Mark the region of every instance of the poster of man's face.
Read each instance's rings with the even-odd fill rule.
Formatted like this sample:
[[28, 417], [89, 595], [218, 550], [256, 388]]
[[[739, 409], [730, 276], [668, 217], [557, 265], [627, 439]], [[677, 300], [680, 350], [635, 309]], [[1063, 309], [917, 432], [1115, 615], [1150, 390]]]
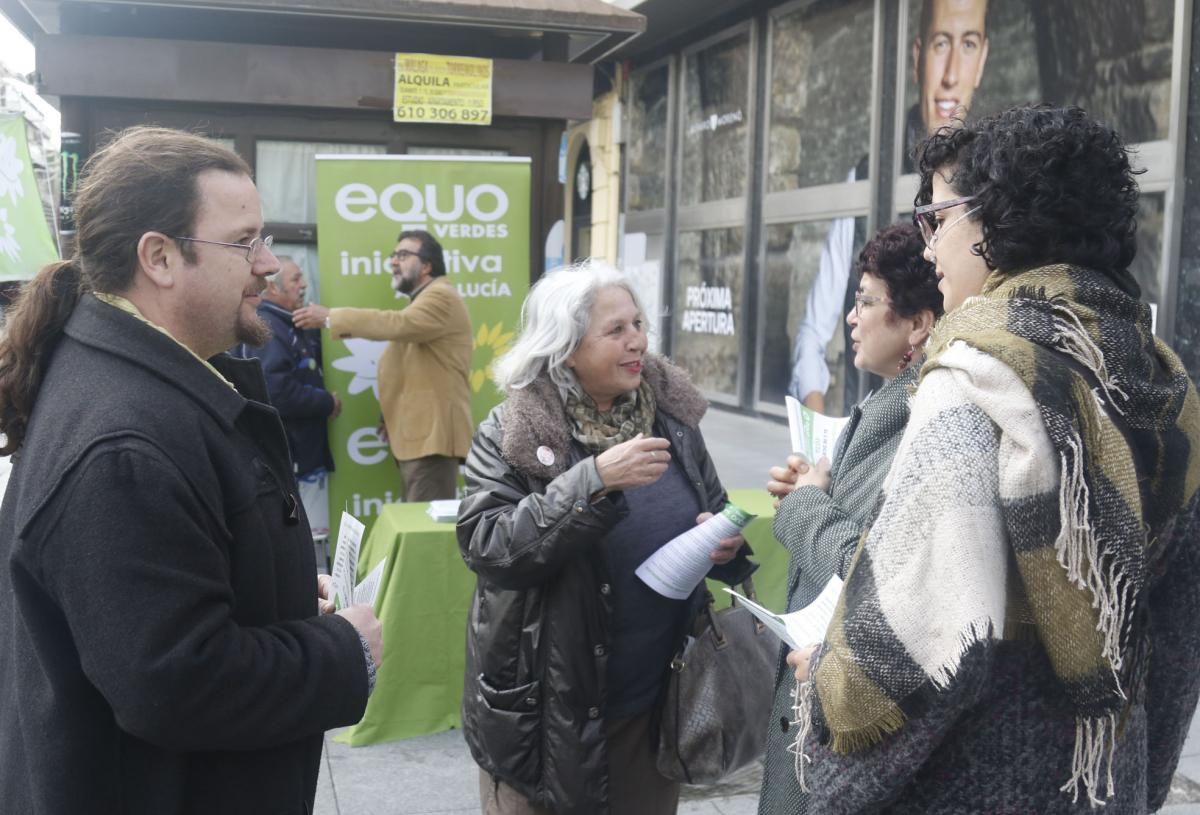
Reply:
[[1019, 103], [1036, 102], [1079, 105], [1117, 129], [1129, 144], [1166, 139], [1170, 110], [1170, 80], [1175, 0], [908, 0], [907, 99], [909, 142], [957, 119], [987, 115]]
[[988, 0], [924, 0], [918, 29], [911, 46], [912, 75], [919, 92], [918, 111], [924, 133], [930, 133], [964, 115], [971, 107], [972, 98], [982, 79], [987, 60], [989, 46], [986, 28]]
[[[922, 138], [939, 127], [992, 114], [1017, 104], [1042, 102], [1082, 107], [1118, 131], [1126, 143], [1135, 145], [1167, 139], [1170, 119], [1175, 0], [908, 0], [904, 140], [901, 172], [913, 172], [912, 157]], [[1139, 214], [1138, 254], [1131, 267], [1147, 301], [1154, 302], [1160, 297], [1158, 276], [1165, 201], [1162, 192], [1142, 191]]]

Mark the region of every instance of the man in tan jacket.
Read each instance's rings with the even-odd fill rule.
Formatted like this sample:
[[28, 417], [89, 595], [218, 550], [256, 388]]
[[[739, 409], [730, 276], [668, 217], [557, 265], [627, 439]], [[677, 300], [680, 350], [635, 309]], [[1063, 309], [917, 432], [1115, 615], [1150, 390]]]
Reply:
[[473, 342], [469, 316], [463, 299], [445, 276], [443, 248], [429, 232], [417, 230], [401, 232], [391, 258], [392, 288], [412, 298], [404, 310], [352, 308], [327, 308], [316, 303], [296, 310], [292, 321], [300, 328], [327, 328], [336, 339], [353, 337], [390, 341], [378, 364], [379, 393], [384, 435], [400, 465], [407, 501], [425, 501], [455, 497], [458, 466], [469, 450], [473, 430], [468, 379], [472, 362]]

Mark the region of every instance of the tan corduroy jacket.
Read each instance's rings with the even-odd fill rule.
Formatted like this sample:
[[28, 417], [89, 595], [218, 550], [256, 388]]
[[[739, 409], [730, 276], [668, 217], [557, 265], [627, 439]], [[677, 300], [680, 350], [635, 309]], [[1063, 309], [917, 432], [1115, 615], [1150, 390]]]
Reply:
[[463, 299], [445, 276], [433, 278], [403, 310], [332, 308], [329, 317], [331, 336], [341, 339], [352, 337], [390, 341], [378, 362], [380, 407], [394, 456], [401, 462], [435, 454], [464, 458], [470, 447], [473, 429], [471, 416], [469, 378], [472, 363], [473, 345], [470, 319]]

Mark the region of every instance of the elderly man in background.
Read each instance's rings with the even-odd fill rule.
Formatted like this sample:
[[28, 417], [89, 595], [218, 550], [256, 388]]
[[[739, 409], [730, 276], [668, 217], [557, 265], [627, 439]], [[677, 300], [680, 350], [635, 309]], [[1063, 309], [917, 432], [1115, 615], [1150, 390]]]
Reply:
[[243, 346], [243, 356], [261, 359], [271, 402], [281, 416], [295, 465], [300, 494], [315, 539], [327, 538], [329, 533], [329, 517], [327, 477], [334, 467], [328, 444], [327, 421], [340, 415], [341, 402], [336, 393], [325, 390], [321, 365], [319, 335], [299, 328], [293, 322], [292, 313], [304, 305], [307, 284], [303, 272], [291, 257], [280, 255], [280, 270], [269, 277], [257, 313], [271, 329], [271, 338], [261, 347]]

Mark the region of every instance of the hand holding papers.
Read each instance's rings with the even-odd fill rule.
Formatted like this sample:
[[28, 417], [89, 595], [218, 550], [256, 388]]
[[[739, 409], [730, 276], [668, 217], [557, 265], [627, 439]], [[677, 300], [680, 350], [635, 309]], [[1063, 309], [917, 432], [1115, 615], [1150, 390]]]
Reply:
[[353, 605], [363, 604], [373, 606], [383, 574], [386, 558], [379, 563], [356, 588], [354, 582], [356, 576], [359, 552], [363, 533], [365, 528], [361, 522], [347, 513], [343, 512], [340, 520], [338, 538], [332, 576], [334, 601], [338, 610]]
[[844, 582], [835, 574], [814, 601], [800, 610], [785, 615], [777, 615], [758, 604], [746, 598], [730, 587], [724, 590], [735, 596], [737, 600], [793, 650], [799, 650], [808, 645], [823, 641], [833, 615]]
[[686, 599], [714, 565], [710, 556], [718, 547], [720, 541], [738, 534], [755, 516], [728, 502], [720, 513], [667, 542], [637, 568], [636, 575], [652, 589], [663, 596], [679, 600]]
[[810, 409], [791, 396], [786, 396], [785, 401], [788, 417], [792, 451], [803, 454], [811, 464], [823, 457], [828, 458], [832, 463], [838, 437], [850, 419], [825, 416]]

